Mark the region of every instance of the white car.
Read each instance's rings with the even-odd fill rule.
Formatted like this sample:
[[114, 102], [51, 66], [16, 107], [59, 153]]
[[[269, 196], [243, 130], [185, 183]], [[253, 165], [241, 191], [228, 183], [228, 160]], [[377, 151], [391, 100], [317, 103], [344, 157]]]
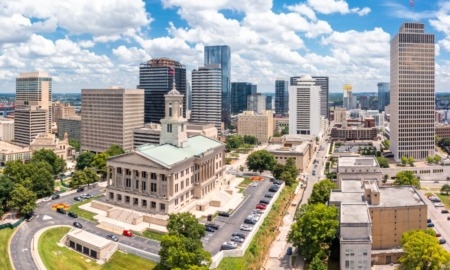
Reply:
[[254, 182], [250, 185], [253, 187], [257, 187], [258, 185], [258, 183]]
[[236, 236], [232, 236], [234, 237], [231, 237], [231, 241], [233, 242], [242, 243], [244, 242], [244, 239], [241, 238]]
[[249, 226], [249, 225], [242, 224], [240, 228], [240, 230], [245, 231], [251, 231], [253, 228], [253, 226]]
[[434, 203], [434, 206], [437, 207], [443, 207], [445, 206], [441, 203]]
[[47, 197], [43, 199], [43, 202], [47, 202], [52, 200], [51, 197]]

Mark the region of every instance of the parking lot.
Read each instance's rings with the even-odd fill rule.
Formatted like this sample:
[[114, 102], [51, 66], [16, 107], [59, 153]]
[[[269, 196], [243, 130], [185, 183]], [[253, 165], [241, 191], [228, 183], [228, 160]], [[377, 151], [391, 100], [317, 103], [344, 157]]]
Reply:
[[432, 223], [434, 224], [434, 228], [437, 233], [441, 234], [441, 238], [440, 236], [439, 239], [445, 239], [446, 243], [442, 245], [447, 251], [450, 251], [450, 243], [449, 245], [450, 237], [450, 220], [447, 219], [450, 215], [445, 213], [441, 213], [442, 210], [447, 209], [444, 207], [436, 207], [433, 202], [423, 195], [425, 192], [421, 190], [421, 196], [422, 194], [424, 200], [428, 207], [428, 218], [430, 218]]
[[[223, 217], [219, 216], [212, 221], [221, 227], [214, 233], [207, 232], [207, 235], [202, 239], [205, 249], [210, 252], [212, 256], [219, 252], [221, 245], [225, 242], [229, 242], [233, 233], [241, 233], [245, 235], [249, 235], [249, 232], [240, 230], [240, 228], [247, 216], [249, 216], [261, 199], [268, 199], [263, 196], [268, 192], [270, 186], [274, 184], [266, 178], [264, 179], [266, 180], [258, 181], [258, 187], [249, 186], [244, 192], [247, 196], [245, 200], [235, 212], [229, 217]], [[254, 225], [248, 224], [250, 226]], [[270, 209], [265, 210], [269, 211]]]

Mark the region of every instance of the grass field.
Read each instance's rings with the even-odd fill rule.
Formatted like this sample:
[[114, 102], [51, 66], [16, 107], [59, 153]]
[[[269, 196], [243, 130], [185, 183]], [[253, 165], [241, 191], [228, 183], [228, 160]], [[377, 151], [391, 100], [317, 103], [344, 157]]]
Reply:
[[90, 202], [103, 196], [104, 195], [98, 195], [100, 196], [96, 196], [87, 200], [82, 201], [74, 204], [70, 207], [69, 211], [75, 212], [78, 216], [78, 217], [95, 222], [94, 218], [93, 218], [96, 214], [79, 208], [79, 206], [83, 205]]
[[240, 187], [246, 187], [253, 182], [252, 181], [252, 180], [249, 179], [251, 178], [245, 177], [243, 181], [237, 186]]
[[436, 192], [435, 195], [439, 197], [439, 198], [448, 210], [449, 208], [450, 210], [450, 195], [442, 194], [438, 192]]
[[109, 261], [103, 265], [98, 265], [95, 261], [68, 248], [58, 246], [57, 242], [71, 229], [67, 227], [61, 227], [57, 228], [51, 229], [42, 234], [38, 243], [39, 254], [45, 266], [49, 270], [69, 269], [68, 267], [70, 264], [70, 270], [83, 270], [87, 269], [92, 270], [123, 270], [130, 269], [131, 265], [135, 269], [153, 269], [156, 265], [156, 263], [131, 254], [126, 254], [119, 251], [116, 251]]
[[133, 234], [136, 234], [141, 236], [147, 238], [161, 242], [162, 238], [165, 234], [157, 232], [151, 231], [145, 231], [142, 233], [134, 232], [133, 230]]
[[0, 269], [7, 270], [11, 270], [13, 269], [10, 262], [9, 257], [9, 251], [8, 246], [9, 248], [8, 242], [10, 237], [14, 231], [13, 229], [6, 228], [2, 230], [0, 230]]

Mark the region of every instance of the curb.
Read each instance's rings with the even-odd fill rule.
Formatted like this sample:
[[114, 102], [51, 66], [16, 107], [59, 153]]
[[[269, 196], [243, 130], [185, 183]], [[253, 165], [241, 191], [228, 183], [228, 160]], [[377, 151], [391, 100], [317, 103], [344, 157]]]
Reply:
[[13, 270], [17, 270], [16, 269], [13, 262], [11, 255], [10, 249], [11, 245], [11, 241], [12, 239], [20, 228], [22, 227], [24, 223], [22, 222], [19, 226], [15, 228], [13, 233], [8, 240], [8, 255], [10, 262], [11, 265]]
[[41, 235], [46, 231], [50, 229], [61, 227], [65, 227], [72, 228], [71, 226], [63, 225], [55, 225], [51, 226], [45, 227], [41, 229], [34, 234], [30, 245], [30, 249], [32, 256], [37, 268], [40, 270], [47, 270], [39, 254], [38, 247], [38, 242]]

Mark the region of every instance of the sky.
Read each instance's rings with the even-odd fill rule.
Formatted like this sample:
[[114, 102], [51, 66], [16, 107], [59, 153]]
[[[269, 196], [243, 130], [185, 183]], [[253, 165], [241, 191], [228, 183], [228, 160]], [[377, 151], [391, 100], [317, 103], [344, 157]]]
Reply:
[[377, 92], [377, 82], [389, 82], [390, 41], [404, 21], [425, 22], [425, 31], [436, 34], [436, 92], [450, 91], [450, 1], [436, 0], [415, 0], [413, 8], [408, 0], [308, 0], [300, 1], [284, 0], [66, 0], [0, 0], [0, 93], [15, 93], [15, 79], [19, 73], [37, 71], [49, 72], [53, 79], [53, 91], [59, 93], [76, 93], [85, 88], [103, 88], [115, 85], [134, 89], [138, 84], [139, 64], [152, 58], [167, 57], [179, 61], [186, 66], [189, 79], [192, 70], [203, 66], [203, 50], [205, 45], [229, 45], [231, 49], [231, 81], [251, 82], [258, 85], [258, 92], [274, 92], [275, 79], [306, 74], [330, 77], [330, 92], [341, 92], [343, 84], [352, 84], [354, 92]]

